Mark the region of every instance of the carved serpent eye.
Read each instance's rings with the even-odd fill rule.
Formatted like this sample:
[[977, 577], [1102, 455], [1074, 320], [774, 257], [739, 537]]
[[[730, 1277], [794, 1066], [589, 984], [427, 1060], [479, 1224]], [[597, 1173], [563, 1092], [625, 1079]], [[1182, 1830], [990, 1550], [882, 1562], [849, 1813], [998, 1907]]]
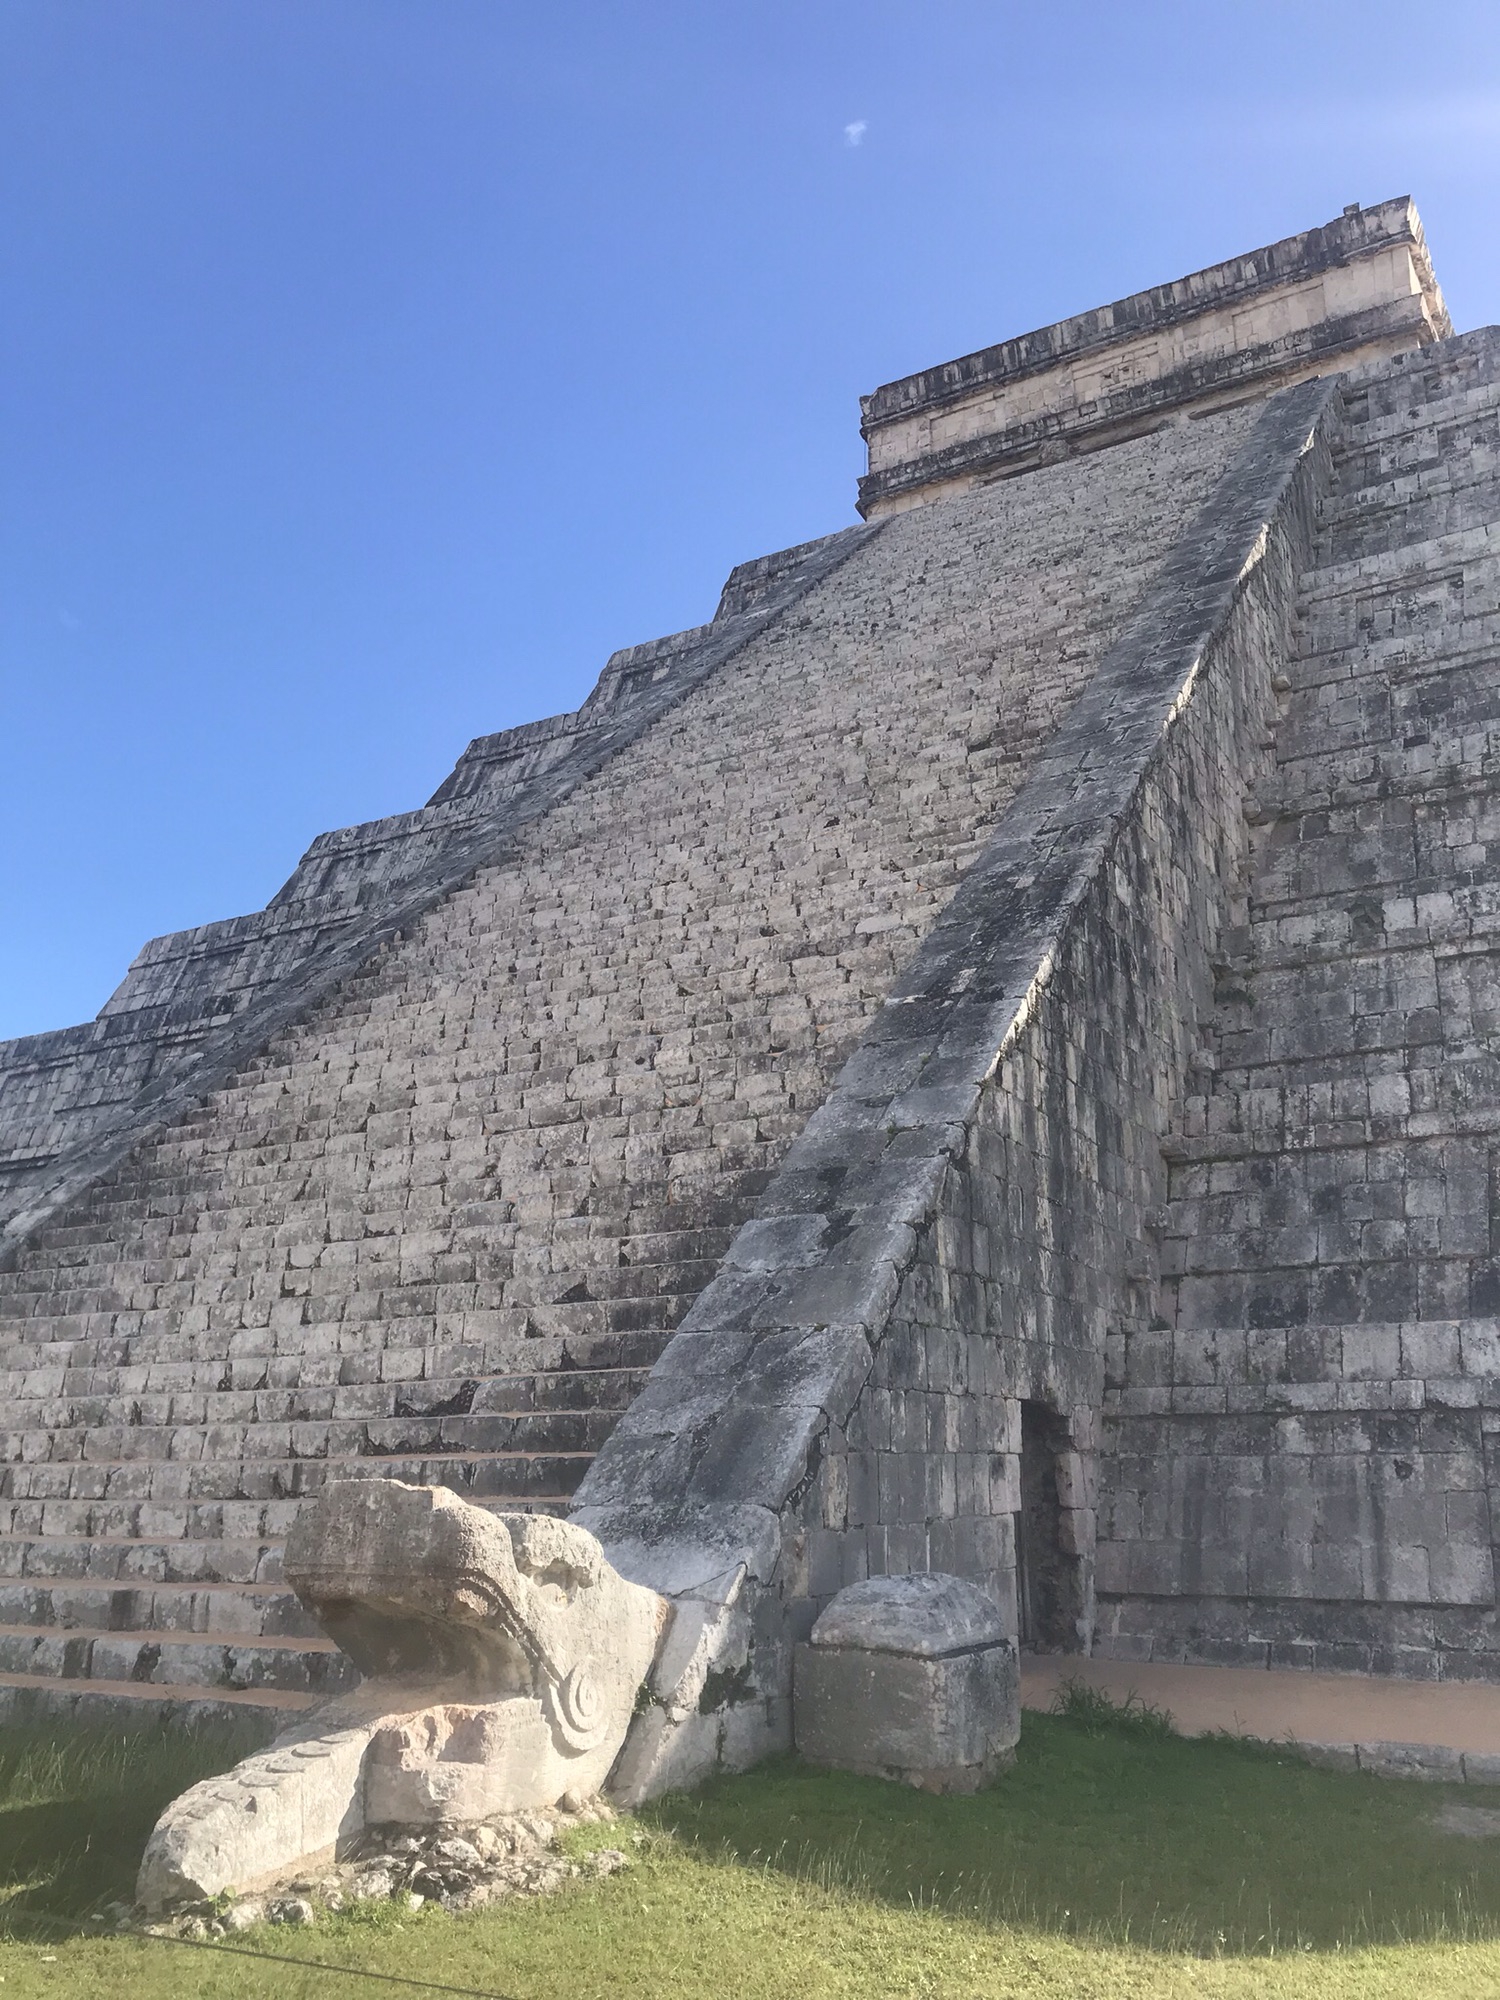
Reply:
[[549, 1683], [547, 1690], [547, 1706], [551, 1723], [566, 1749], [579, 1754], [589, 1751], [601, 1742], [611, 1726], [610, 1710], [586, 1662], [579, 1662], [561, 1681]]

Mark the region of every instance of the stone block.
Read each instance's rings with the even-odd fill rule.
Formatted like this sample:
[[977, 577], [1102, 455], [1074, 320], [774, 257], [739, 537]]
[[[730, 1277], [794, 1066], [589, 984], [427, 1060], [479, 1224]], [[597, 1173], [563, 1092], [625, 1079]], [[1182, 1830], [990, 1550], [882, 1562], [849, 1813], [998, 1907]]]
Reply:
[[796, 1647], [794, 1709], [795, 1746], [809, 1762], [903, 1782], [933, 1792], [967, 1792], [990, 1782], [1012, 1761], [1020, 1729], [1018, 1659], [995, 1602], [964, 1579], [933, 1573], [874, 1577], [840, 1592], [814, 1625], [810, 1642]]

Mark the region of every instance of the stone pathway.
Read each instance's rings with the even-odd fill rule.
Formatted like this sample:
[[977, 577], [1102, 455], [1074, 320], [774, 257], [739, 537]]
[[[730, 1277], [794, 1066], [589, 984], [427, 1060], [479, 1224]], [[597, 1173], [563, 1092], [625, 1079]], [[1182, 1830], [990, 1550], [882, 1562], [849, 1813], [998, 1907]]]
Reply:
[[1500, 1786], [1500, 1687], [1470, 1683], [1430, 1683], [1328, 1673], [1027, 1655], [1021, 1661], [1022, 1708], [1047, 1710], [1064, 1680], [1075, 1679], [1122, 1702], [1131, 1694], [1170, 1713], [1178, 1729], [1187, 1736], [1223, 1731], [1289, 1745], [1316, 1762], [1383, 1774]]

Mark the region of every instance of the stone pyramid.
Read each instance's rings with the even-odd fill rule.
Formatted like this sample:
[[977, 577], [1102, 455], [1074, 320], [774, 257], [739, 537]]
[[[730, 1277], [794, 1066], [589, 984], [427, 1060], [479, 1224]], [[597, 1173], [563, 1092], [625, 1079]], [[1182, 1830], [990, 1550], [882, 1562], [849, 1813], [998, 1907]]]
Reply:
[[1412, 205], [1403, 198], [883, 388], [865, 400], [864, 524], [734, 570], [712, 624], [615, 654], [579, 712], [475, 740], [425, 808], [321, 837], [264, 911], [148, 943], [95, 1022], [0, 1046], [0, 1354], [6, 1427], [0, 1533], [0, 1706], [230, 1707], [275, 1725], [350, 1674], [281, 1585], [280, 1548], [301, 1501], [332, 1476], [387, 1475], [498, 1505], [575, 1512], [625, 1573], [693, 1603], [718, 1635], [693, 1757], [741, 1761], [786, 1741], [789, 1649], [836, 1590], [869, 1574], [942, 1569], [979, 1582], [1031, 1648], [1500, 1679], [1490, 1488], [1500, 1417], [1500, 329], [1453, 336]]

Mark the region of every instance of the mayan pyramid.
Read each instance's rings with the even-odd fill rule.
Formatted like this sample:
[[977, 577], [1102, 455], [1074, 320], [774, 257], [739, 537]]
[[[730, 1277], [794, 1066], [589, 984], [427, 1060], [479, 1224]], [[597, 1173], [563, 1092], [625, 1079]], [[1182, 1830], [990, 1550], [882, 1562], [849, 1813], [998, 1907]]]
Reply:
[[1, 1704], [226, 1704], [274, 1723], [349, 1671], [280, 1584], [280, 1547], [301, 1502], [330, 1477], [381, 1473], [513, 1507], [575, 1511], [627, 1573], [711, 1607], [739, 1651], [702, 1698], [727, 1757], [786, 1741], [788, 1648], [837, 1589], [868, 1574], [940, 1568], [978, 1581], [1036, 1650], [1500, 1679], [1491, 1501], [1500, 1408], [1500, 329], [1453, 336], [1411, 202], [1401, 198], [882, 388], [864, 400], [863, 524], [735, 569], [711, 624], [615, 653], [580, 711], [474, 740], [425, 808], [321, 836], [265, 910], [147, 943], [95, 1021], [0, 1046]]

